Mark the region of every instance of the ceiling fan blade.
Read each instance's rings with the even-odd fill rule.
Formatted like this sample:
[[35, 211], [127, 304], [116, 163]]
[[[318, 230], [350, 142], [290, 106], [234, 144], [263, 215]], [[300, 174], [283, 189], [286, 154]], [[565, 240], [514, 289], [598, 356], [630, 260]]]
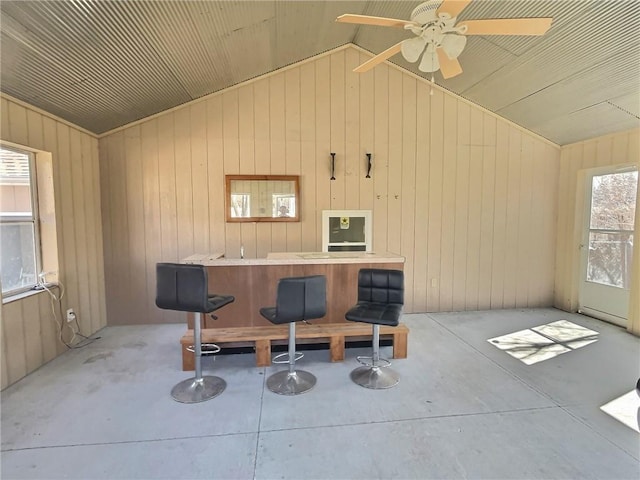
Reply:
[[444, 0], [438, 8], [436, 13], [439, 15], [443, 13], [449, 14], [452, 18], [458, 16], [468, 5], [473, 0]]
[[436, 51], [440, 66], [440, 70], [443, 77], [445, 79], [451, 78], [458, 75], [462, 73], [462, 69], [460, 64], [457, 59], [449, 57], [443, 48], [437, 48]]
[[415, 22], [397, 19], [362, 15], [352, 14], [343, 14], [336, 18], [336, 22], [357, 24], [372, 25], [394, 27], [404, 28], [405, 25], [416, 25]]
[[424, 51], [427, 41], [424, 37], [415, 37], [413, 38], [407, 39], [401, 42], [401, 52], [403, 56], [408, 62], [412, 63], [416, 62]]
[[435, 47], [432, 43], [428, 44], [426, 50], [418, 67], [419, 70], [423, 72], [434, 72], [440, 69], [440, 65], [438, 55]]
[[516, 19], [498, 19], [470, 20], [462, 22], [458, 26], [467, 28], [463, 35], [542, 35], [546, 33], [551, 25], [553, 18], [520, 18]]
[[366, 62], [355, 68], [352, 72], [358, 73], [362, 73], [367, 71], [371, 69], [384, 61], [394, 55], [400, 52], [402, 42], [399, 42], [386, 50], [375, 56]]

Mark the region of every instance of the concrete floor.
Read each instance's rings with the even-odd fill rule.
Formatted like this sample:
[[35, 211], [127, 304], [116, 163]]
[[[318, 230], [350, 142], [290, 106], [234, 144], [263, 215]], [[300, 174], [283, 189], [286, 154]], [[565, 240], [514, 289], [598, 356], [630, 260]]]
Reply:
[[[395, 361], [393, 366], [401, 375], [400, 385], [388, 390], [371, 391], [352, 384], [348, 373], [356, 366], [355, 357], [366, 349], [348, 349], [344, 363], [330, 363], [328, 350], [307, 352], [298, 366], [317, 375], [318, 383], [311, 392], [293, 398], [276, 395], [265, 389], [265, 377], [284, 367], [255, 368], [253, 354], [228, 355], [204, 359], [205, 372], [223, 377], [229, 386], [221, 396], [203, 403], [187, 405], [174, 402], [169, 395], [172, 386], [190, 375], [181, 371], [179, 341], [184, 325], [109, 327], [97, 333], [101, 338], [85, 348], [69, 351], [1, 393], [1, 478], [6, 479], [153, 479], [157, 478], [286, 479], [565, 478], [640, 479], [640, 434], [601, 411], [600, 406], [632, 390], [640, 374], [640, 340], [613, 325], [551, 309], [404, 315], [403, 321], [410, 327], [408, 359]], [[563, 319], [599, 332], [596, 343], [529, 366], [486, 341], [490, 338]]]

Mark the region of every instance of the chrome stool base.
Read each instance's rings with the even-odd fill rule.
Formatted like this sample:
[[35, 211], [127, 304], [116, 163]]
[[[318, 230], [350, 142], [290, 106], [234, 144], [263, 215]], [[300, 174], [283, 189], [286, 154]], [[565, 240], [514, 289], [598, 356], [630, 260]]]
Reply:
[[305, 393], [313, 388], [316, 383], [316, 377], [307, 371], [297, 370], [292, 373], [285, 371], [278, 372], [268, 377], [266, 384], [268, 389], [276, 394], [285, 395], [295, 395]]
[[350, 373], [350, 377], [353, 382], [363, 387], [373, 389], [385, 389], [390, 388], [398, 384], [399, 380], [399, 374], [395, 371], [389, 368], [373, 367], [363, 366], [355, 369]]
[[214, 398], [223, 392], [226, 387], [226, 382], [222, 378], [215, 376], [204, 376], [200, 378], [190, 378], [183, 381], [174, 386], [170, 393], [173, 399], [182, 403], [199, 403]]

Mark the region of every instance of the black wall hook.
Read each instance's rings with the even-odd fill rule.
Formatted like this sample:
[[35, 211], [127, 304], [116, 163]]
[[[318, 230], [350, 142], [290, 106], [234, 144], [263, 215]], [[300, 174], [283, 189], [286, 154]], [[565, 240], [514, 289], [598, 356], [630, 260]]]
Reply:
[[332, 158], [331, 159], [331, 176], [330, 180], [335, 180], [335, 156], [336, 154], [332, 152], [330, 154]]
[[366, 178], [371, 178], [370, 173], [372, 165], [372, 159], [371, 161], [372, 154], [370, 153], [366, 153], [366, 154], [368, 161], [367, 173]]

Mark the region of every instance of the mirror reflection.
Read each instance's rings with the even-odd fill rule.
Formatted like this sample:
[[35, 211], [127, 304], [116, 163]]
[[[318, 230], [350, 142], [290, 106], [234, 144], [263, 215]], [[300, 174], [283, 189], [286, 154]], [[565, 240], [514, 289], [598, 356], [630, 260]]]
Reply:
[[226, 209], [227, 221], [232, 222], [279, 221], [299, 221], [299, 176], [231, 175], [226, 175]]

